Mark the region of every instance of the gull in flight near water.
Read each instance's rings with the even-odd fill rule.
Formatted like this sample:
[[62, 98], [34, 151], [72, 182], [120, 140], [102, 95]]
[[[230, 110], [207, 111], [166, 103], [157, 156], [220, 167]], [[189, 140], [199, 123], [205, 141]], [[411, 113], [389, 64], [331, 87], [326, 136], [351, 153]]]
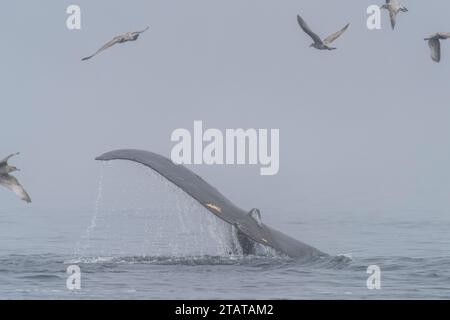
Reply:
[[14, 166], [8, 165], [8, 160], [12, 157], [17, 155], [20, 153], [16, 153], [11, 155], [0, 161], [0, 185], [5, 187], [12, 191], [19, 197], [24, 201], [31, 204], [31, 199], [25, 190], [22, 186], [14, 176], [10, 175], [11, 172], [19, 171], [19, 169]]
[[440, 62], [441, 58], [441, 49], [440, 40], [445, 40], [449, 38], [450, 38], [450, 32], [441, 32], [443, 33], [438, 33], [434, 34], [429, 37], [423, 40], [427, 41], [431, 51], [431, 56], [432, 60], [438, 63]]
[[300, 16], [301, 15], [297, 15], [297, 20], [302, 30], [312, 38], [314, 42], [309, 46], [321, 50], [335, 50], [336, 48], [330, 46], [331, 43], [338, 38], [346, 31], [350, 24], [348, 24], [338, 32], [332, 34], [323, 40], [316, 34], [311, 30], [307, 24]]
[[407, 8], [403, 6], [401, 6], [397, 0], [386, 0], [386, 4], [382, 5], [380, 9], [385, 9], [389, 11], [390, 18], [392, 30], [394, 30], [396, 23], [396, 17], [399, 12], [408, 12]]
[[138, 39], [141, 33], [143, 33], [149, 29], [149, 27], [146, 27], [143, 31], [129, 32], [115, 37], [109, 42], [107, 43], [98, 50], [93, 54], [89, 56], [82, 59], [82, 61], [84, 61], [88, 60], [107, 49], [119, 43], [122, 43], [130, 41], [134, 41]]

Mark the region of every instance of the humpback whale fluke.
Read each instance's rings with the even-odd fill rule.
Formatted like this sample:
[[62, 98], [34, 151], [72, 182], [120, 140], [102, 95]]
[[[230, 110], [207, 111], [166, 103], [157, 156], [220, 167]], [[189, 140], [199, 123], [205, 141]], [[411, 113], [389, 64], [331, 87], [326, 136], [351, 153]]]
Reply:
[[238, 239], [245, 241], [242, 246], [244, 248], [249, 247], [250, 240], [272, 248], [293, 258], [308, 258], [326, 256], [326, 254], [308, 245], [282, 233], [262, 223], [260, 211], [257, 209], [253, 209], [249, 212], [244, 211], [229, 200], [216, 189], [200, 177], [182, 165], [176, 165], [170, 160], [158, 154], [146, 151], [126, 149], [127, 150], [118, 150], [106, 153], [96, 158], [96, 160], [104, 161], [117, 160], [128, 160], [142, 164], [150, 168], [180, 188], [207, 209], [211, 213], [230, 224], [236, 227], [238, 234]]
[[331, 47], [330, 48], [331, 43], [341, 36], [348, 28], [350, 24], [349, 23], [340, 30], [332, 34], [323, 40], [315, 33], [313, 32], [304, 20], [300, 15], [297, 15], [297, 20], [302, 30], [312, 38], [314, 42], [309, 47], [313, 47], [319, 50], [334, 50], [337, 48]]
[[7, 161], [12, 157], [20, 154], [21, 153], [16, 153], [8, 156], [4, 159], [0, 161], [0, 185], [4, 186], [15, 193], [19, 198], [28, 203], [31, 203], [31, 199], [25, 190], [22, 186], [14, 176], [10, 175], [10, 173], [20, 170], [14, 166], [10, 166]]
[[85, 61], [90, 59], [105, 50], [115, 45], [115, 44], [122, 43], [130, 41], [134, 41], [138, 39], [141, 33], [143, 33], [149, 29], [148, 25], [144, 30], [133, 32], [129, 32], [115, 37], [110, 41], [104, 45], [93, 54], [89, 56], [82, 59], [82, 61]]

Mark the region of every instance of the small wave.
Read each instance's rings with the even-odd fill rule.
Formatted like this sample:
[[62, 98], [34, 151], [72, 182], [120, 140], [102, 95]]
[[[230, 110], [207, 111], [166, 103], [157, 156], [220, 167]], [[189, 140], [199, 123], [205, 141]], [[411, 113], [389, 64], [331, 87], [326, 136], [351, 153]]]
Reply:
[[348, 267], [352, 264], [353, 260], [352, 256], [345, 254], [347, 255], [326, 256], [314, 257], [307, 261], [302, 261], [303, 265], [311, 267], [311, 266], [320, 268], [329, 269], [343, 269]]
[[188, 266], [203, 265], [253, 265], [257, 266], [268, 265], [272, 265], [276, 263], [284, 262], [288, 261], [287, 258], [279, 256], [244, 256], [240, 255], [220, 256], [187, 256], [183, 257], [165, 256], [135, 256], [113, 257], [86, 257], [68, 260], [63, 263], [68, 264], [140, 264], [163, 265], [184, 265]]
[[34, 275], [29, 275], [18, 277], [22, 279], [33, 280], [50, 280], [54, 279], [59, 280], [63, 278], [59, 276], [52, 274], [38, 274]]

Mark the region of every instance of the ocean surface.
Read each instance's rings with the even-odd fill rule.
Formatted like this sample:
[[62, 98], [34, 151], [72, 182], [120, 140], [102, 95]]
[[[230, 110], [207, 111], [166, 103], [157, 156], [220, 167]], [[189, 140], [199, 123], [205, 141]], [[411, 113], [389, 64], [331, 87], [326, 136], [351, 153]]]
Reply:
[[[122, 169], [120, 165], [105, 164], [100, 173], [97, 201], [88, 209], [67, 208], [63, 209], [43, 208], [3, 210], [0, 206], [0, 299], [270, 299], [450, 299], [450, 212], [369, 212], [335, 212], [331, 210], [312, 213], [279, 209], [277, 215], [263, 215], [264, 222], [327, 253], [330, 257], [298, 262], [261, 246], [255, 256], [245, 256], [235, 248], [236, 239], [232, 228], [212, 215], [179, 189], [146, 168], [134, 166], [129, 183], [119, 182], [114, 172]], [[81, 289], [69, 290], [66, 284], [68, 278], [67, 267], [77, 265], [81, 271]], [[380, 289], [369, 289], [367, 268], [373, 265], [380, 267]]]

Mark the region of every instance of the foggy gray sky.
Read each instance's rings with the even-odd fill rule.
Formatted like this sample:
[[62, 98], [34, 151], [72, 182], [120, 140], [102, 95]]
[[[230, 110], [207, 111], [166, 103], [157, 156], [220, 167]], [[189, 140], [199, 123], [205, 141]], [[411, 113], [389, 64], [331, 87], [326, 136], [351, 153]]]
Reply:
[[[33, 204], [26, 209], [31, 213], [36, 208], [92, 207], [96, 196], [100, 164], [93, 160], [98, 154], [118, 148], [137, 148], [149, 150], [168, 156], [174, 143], [170, 142], [170, 133], [177, 128], [192, 128], [194, 120], [202, 120], [206, 128], [280, 128], [280, 170], [279, 175], [260, 177], [259, 166], [194, 166], [193, 170], [243, 208], [260, 207], [265, 215], [275, 216], [285, 210], [304, 212], [326, 210], [395, 211], [421, 209], [446, 211], [450, 203], [450, 106], [449, 101], [450, 41], [442, 42], [443, 56], [441, 64], [432, 63], [424, 37], [438, 31], [450, 31], [450, 1], [403, 1], [410, 13], [399, 15], [395, 33], [390, 30], [386, 12], [383, 12], [383, 30], [370, 32], [366, 27], [366, 8], [371, 4], [382, 4], [384, 0], [308, 1], [297, 0], [273, 1], [263, 0], [73, 1], [10, 1], [2, 6], [0, 21], [2, 33], [1, 74], [1, 156], [20, 151], [21, 155], [11, 161], [23, 170], [16, 175], [32, 196]], [[350, 29], [335, 43], [339, 49], [333, 52], [321, 52], [308, 47], [312, 40], [298, 28], [296, 14], [301, 14], [313, 29], [323, 37], [351, 22]], [[80, 61], [114, 36], [129, 31], [140, 30], [148, 24], [152, 28], [137, 41], [115, 47], [87, 62]], [[82, 8], [82, 31], [66, 30], [66, 6], [77, 3]], [[3, 188], [0, 192], [0, 203], [3, 208], [27, 207]]]

